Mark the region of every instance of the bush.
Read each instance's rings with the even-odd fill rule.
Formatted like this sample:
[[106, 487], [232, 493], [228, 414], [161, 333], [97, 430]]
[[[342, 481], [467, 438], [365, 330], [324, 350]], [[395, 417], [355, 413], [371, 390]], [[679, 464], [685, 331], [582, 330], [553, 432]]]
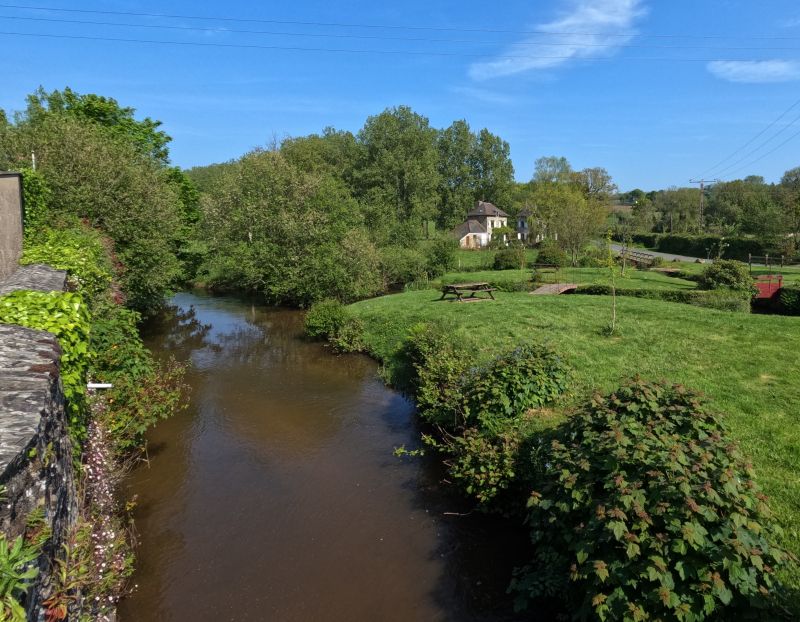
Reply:
[[402, 356], [411, 372], [409, 386], [415, 397], [421, 417], [427, 421], [448, 430], [456, 431], [475, 426], [483, 431], [496, 432], [504, 427], [508, 422], [530, 409], [550, 402], [566, 389], [567, 369], [561, 358], [547, 347], [527, 344], [494, 358], [484, 366], [472, 367], [473, 361], [468, 344], [454, 338], [451, 327], [440, 324], [421, 324], [414, 327], [404, 347]]
[[306, 314], [305, 323], [305, 332], [310, 338], [328, 340], [335, 349], [341, 352], [352, 352], [364, 350], [364, 343], [362, 338], [363, 330], [363, 324], [360, 318], [352, 317], [348, 309], [338, 301], [333, 299], [327, 299], [313, 305]]
[[440, 276], [454, 268], [456, 264], [456, 252], [459, 248], [458, 241], [448, 235], [435, 238], [430, 244], [426, 252], [427, 266], [427, 271], [430, 276], [435, 277]]
[[46, 264], [54, 268], [67, 271], [73, 288], [79, 291], [92, 306], [100, 299], [110, 286], [112, 279], [111, 268], [99, 233], [88, 228], [75, 227], [64, 229], [43, 229], [36, 235], [35, 240], [26, 245], [20, 263], [24, 265], [39, 263]]
[[734, 260], [718, 260], [705, 267], [698, 282], [700, 289], [713, 290], [724, 288], [733, 291], [740, 292], [747, 297], [751, 296], [754, 290], [753, 280], [749, 273], [748, 265]]
[[463, 435], [446, 438], [442, 443], [427, 441], [446, 455], [445, 462], [448, 472], [448, 478], [456, 484], [468, 497], [473, 498], [485, 509], [499, 494], [510, 489], [517, 478], [517, 465], [521, 443], [521, 434], [517, 425], [513, 425], [495, 434], [472, 428], [465, 429]]
[[305, 334], [314, 339], [326, 339], [337, 334], [348, 318], [348, 314], [346, 308], [338, 300], [332, 299], [326, 299], [312, 305], [306, 314], [305, 319]]
[[525, 344], [508, 353], [497, 356], [485, 366], [470, 371], [463, 381], [464, 406], [463, 411], [465, 420], [478, 425], [481, 429], [496, 432], [504, 426], [504, 422], [523, 414], [530, 409], [542, 406], [554, 400], [566, 390], [568, 375], [567, 366], [557, 354], [545, 346]]
[[526, 265], [526, 251], [524, 246], [520, 244], [514, 244], [496, 252], [493, 263], [493, 270], [519, 269], [524, 269]]
[[554, 241], [546, 240], [540, 244], [536, 262], [538, 264], [543, 264], [561, 266], [565, 266], [569, 263], [569, 259], [567, 255]]
[[388, 287], [402, 285], [427, 277], [428, 260], [421, 252], [415, 249], [396, 246], [391, 246], [379, 249], [381, 271], [385, 283]]
[[780, 312], [789, 315], [800, 315], [800, 288], [796, 287], [785, 287], [780, 290], [779, 301], [779, 308]]
[[753, 480], [753, 472], [727, 434], [720, 418], [707, 410], [701, 398], [680, 386], [634, 381], [608, 396], [598, 396], [564, 425], [559, 436], [536, 457], [541, 482], [529, 498], [529, 518], [535, 550], [533, 564], [519, 571], [512, 585], [523, 601], [542, 596], [560, 596], [581, 617], [622, 620], [670, 619], [685, 620], [716, 619], [724, 608], [728, 612], [766, 605], [765, 597], [776, 588], [775, 572], [786, 556], [773, 545], [774, 535], [766, 502]]

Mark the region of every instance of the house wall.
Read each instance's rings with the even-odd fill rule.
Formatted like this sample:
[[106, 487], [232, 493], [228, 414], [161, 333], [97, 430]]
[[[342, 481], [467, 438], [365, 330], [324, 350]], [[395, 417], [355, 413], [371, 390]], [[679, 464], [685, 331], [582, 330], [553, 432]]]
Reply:
[[0, 173], [0, 280], [8, 277], [16, 270], [22, 250], [22, 239], [23, 233], [21, 179], [20, 175], [15, 173]]

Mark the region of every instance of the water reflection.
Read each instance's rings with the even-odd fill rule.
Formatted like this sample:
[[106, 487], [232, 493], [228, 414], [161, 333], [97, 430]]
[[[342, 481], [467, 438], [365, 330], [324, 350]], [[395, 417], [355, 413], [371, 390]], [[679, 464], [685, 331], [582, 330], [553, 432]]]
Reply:
[[[338, 357], [300, 337], [302, 317], [298, 312], [265, 308], [232, 299], [182, 293], [174, 299], [175, 307], [152, 325], [149, 346], [162, 355], [170, 354], [193, 363], [191, 405], [187, 412], [159, 426], [151, 436], [152, 467], [139, 469], [130, 480], [130, 493], [138, 495], [137, 525], [141, 535], [140, 559], [135, 580], [141, 588], [121, 608], [122, 621], [209, 620], [354, 621], [391, 620], [507, 620], [506, 598], [498, 598], [507, 582], [509, 559], [492, 558], [502, 537], [491, 521], [446, 517], [443, 512], [451, 503], [439, 488], [435, 467], [424, 462], [398, 460], [391, 455], [392, 447], [416, 442], [411, 403], [385, 388], [376, 375], [374, 363], [362, 356]], [[520, 533], [506, 535], [518, 541]]]

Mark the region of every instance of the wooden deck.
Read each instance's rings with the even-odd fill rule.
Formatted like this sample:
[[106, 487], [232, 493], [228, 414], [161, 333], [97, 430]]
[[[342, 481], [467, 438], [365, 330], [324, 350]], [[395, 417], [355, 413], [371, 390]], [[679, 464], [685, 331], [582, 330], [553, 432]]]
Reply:
[[557, 295], [576, 290], [578, 286], [577, 284], [567, 283], [560, 283], [556, 284], [551, 284], [543, 285], [529, 293], [532, 295]]

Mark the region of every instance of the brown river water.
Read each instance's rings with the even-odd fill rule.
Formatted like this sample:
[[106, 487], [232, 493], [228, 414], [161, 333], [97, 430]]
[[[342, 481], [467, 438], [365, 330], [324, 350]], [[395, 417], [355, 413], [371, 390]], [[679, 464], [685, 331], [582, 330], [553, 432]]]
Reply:
[[508, 523], [473, 513], [466, 516], [431, 458], [396, 458], [392, 450], [398, 446], [417, 447], [419, 435], [411, 402], [382, 384], [373, 361], [361, 355], [336, 356], [321, 345], [302, 339], [302, 312], [265, 307], [235, 298], [183, 292], [172, 299], [173, 306], [148, 328], [147, 345], [160, 357], [171, 355], [192, 365], [187, 377], [192, 389], [188, 410], [158, 426], [149, 436], [150, 465], [137, 468], [127, 481], [124, 494], [137, 500], [135, 516], [140, 542], [134, 592], [119, 608], [121, 622], [322, 621], [340, 622], [415, 621], [502, 621], [515, 619], [505, 589], [525, 540], [524, 530], [510, 529]]

